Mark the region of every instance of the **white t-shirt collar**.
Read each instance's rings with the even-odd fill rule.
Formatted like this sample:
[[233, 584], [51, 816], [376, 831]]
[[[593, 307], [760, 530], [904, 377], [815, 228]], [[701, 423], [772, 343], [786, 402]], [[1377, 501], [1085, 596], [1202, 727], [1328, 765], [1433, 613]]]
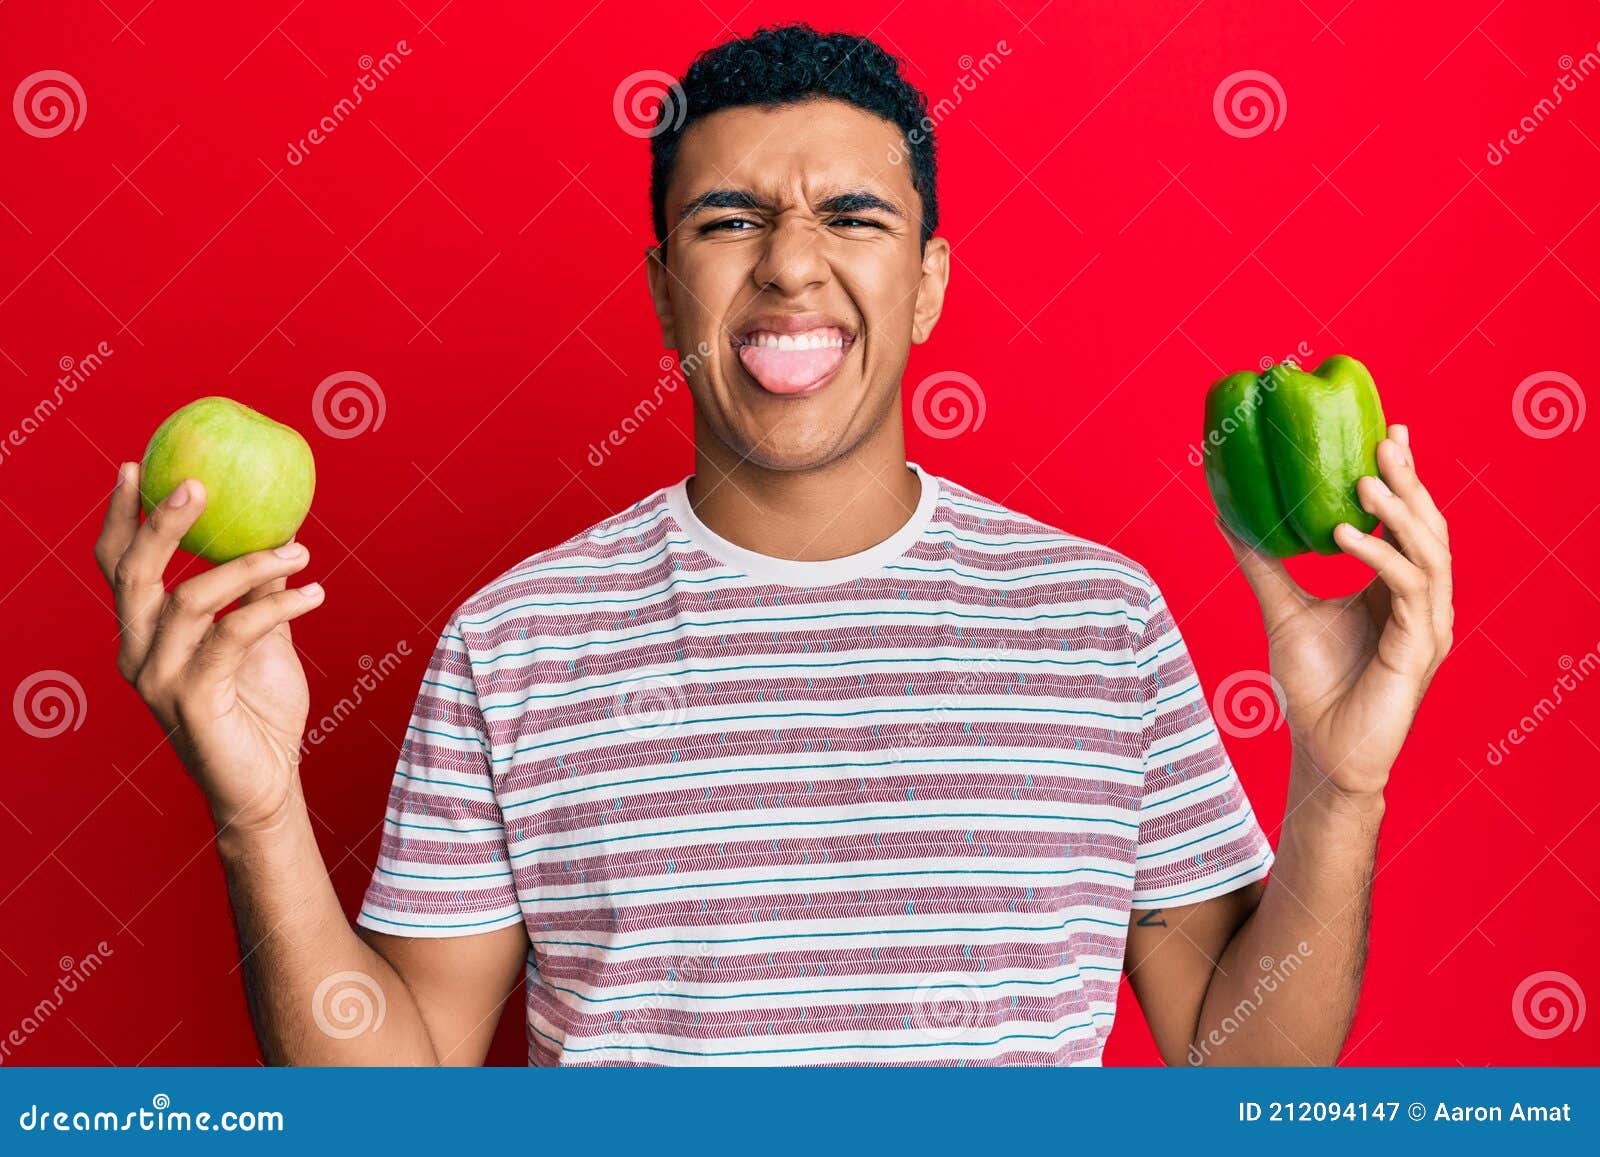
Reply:
[[922, 483], [918, 505], [906, 523], [886, 539], [862, 551], [835, 559], [804, 561], [769, 556], [741, 547], [716, 534], [698, 518], [687, 498], [686, 487], [691, 474], [666, 490], [670, 513], [688, 538], [698, 547], [731, 568], [758, 579], [784, 585], [803, 587], [835, 585], [863, 577], [906, 553], [930, 525], [939, 494], [939, 480], [913, 462], [907, 463]]

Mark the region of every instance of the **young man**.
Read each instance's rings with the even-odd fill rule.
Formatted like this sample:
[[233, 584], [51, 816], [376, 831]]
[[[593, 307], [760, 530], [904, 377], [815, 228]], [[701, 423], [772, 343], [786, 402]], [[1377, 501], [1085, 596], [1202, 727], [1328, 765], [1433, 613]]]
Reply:
[[[266, 1058], [279, 1063], [480, 1064], [507, 994], [524, 984], [531, 1064], [1098, 1064], [1125, 969], [1168, 1062], [1333, 1063], [1356, 1005], [1383, 788], [1422, 694], [1451, 641], [1446, 525], [1416, 476], [1405, 428], [1395, 426], [1359, 496], [1388, 529], [1383, 538], [1341, 527], [1338, 544], [1379, 573], [1361, 595], [1319, 602], [1298, 590], [1278, 563], [1229, 540], [1260, 601], [1295, 743], [1277, 864], [1220, 742], [1171, 611], [1146, 570], [1112, 550], [1041, 524], [905, 461], [898, 392], [910, 345], [927, 340], [940, 316], [948, 274], [923, 100], [873, 42], [792, 26], [716, 47], [683, 80], [687, 117], [656, 135], [652, 189], [658, 242], [646, 264], [665, 345], [684, 352], [696, 426], [695, 474], [509, 571], [463, 603], [445, 629], [427, 672], [394, 781], [377, 869], [353, 931], [332, 889], [302, 801], [296, 766], [308, 697], [287, 624], [323, 601], [316, 584], [285, 589], [309, 558], [298, 544], [228, 562], [165, 593], [163, 568], [205, 501], [191, 480], [139, 525], [137, 466], [125, 465], [96, 554], [116, 589], [124, 630], [120, 667], [151, 706], [211, 803], [243, 946], [252, 1011]], [[353, 995], [385, 1010], [348, 1031], [336, 1004]], [[1264, 959], [1298, 964], [1262, 998]]]

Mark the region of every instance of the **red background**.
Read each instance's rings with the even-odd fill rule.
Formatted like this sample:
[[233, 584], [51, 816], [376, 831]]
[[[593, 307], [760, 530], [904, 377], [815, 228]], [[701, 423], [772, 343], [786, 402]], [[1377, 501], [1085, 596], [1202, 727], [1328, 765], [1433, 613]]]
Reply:
[[[89, 553], [117, 460], [136, 457], [164, 414], [200, 394], [226, 393], [305, 430], [319, 459], [319, 491], [305, 540], [328, 604], [296, 626], [319, 715], [403, 639], [411, 656], [307, 762], [306, 788], [339, 893], [352, 911], [368, 879], [397, 743], [430, 648], [450, 609], [494, 574], [690, 470], [689, 403], [682, 390], [599, 468], [587, 452], [652, 390], [661, 356], [640, 261], [650, 237], [646, 143], [618, 127], [612, 95], [639, 70], [682, 71], [696, 50], [801, 9], [758, 2], [524, 4], [389, 0], [222, 5], [186, 0], [14, 0], [0, 8], [0, 97], [43, 68], [70, 72], [87, 96], [81, 128], [41, 140], [0, 115], [0, 426], [14, 434], [54, 385], [60, 363], [107, 343], [114, 353], [0, 460], [5, 532], [0, 698], [40, 670], [66, 671], [84, 690], [76, 728], [42, 739], [0, 714], [0, 1036], [54, 987], [59, 963], [107, 941], [114, 954], [7, 1063], [251, 1063], [255, 1059], [223, 887], [201, 801], [113, 664], [116, 622]], [[1189, 462], [1204, 387], [1221, 373], [1306, 348], [1360, 355], [1377, 376], [1391, 419], [1410, 422], [1419, 469], [1453, 524], [1458, 638], [1394, 773], [1377, 885], [1369, 973], [1349, 1063], [1548, 1064], [1600, 1061], [1600, 1024], [1538, 1040], [1517, 1027], [1512, 993], [1528, 975], [1556, 969], [1597, 996], [1600, 682], [1582, 685], [1497, 766], [1485, 754], [1599, 641], [1593, 419], [1552, 438], [1529, 437], [1513, 418], [1515, 387], [1542, 370], [1600, 381], [1592, 335], [1600, 315], [1600, 77], [1585, 79], [1496, 167], [1485, 155], [1600, 37], [1600, 8], [1519, 0], [1467, 6], [1213, 0], [1107, 5], [871, 2], [803, 6], [812, 23], [877, 35], [937, 101], [987, 52], [1001, 61], [939, 124], [944, 228], [956, 254], [949, 308], [932, 342], [914, 351], [907, 383], [942, 370], [972, 374], [987, 404], [981, 427], [936, 439], [908, 424], [912, 457], [968, 487], [1142, 560], [1165, 587], [1208, 686], [1266, 662], [1257, 609], [1212, 523], [1201, 471]], [[310, 413], [317, 383], [343, 369], [371, 374], [387, 398], [384, 423], [356, 438], [327, 437]], [[1211, 107], [1219, 81], [1242, 68], [1270, 71], [1286, 93], [1281, 127], [1247, 139], [1224, 133]], [[1268, 828], [1282, 812], [1286, 731], [1228, 743]], [[398, 40], [412, 54], [297, 167], [285, 153]], [[1132, 998], [1124, 1000], [1107, 1062], [1150, 1063], [1155, 1055]], [[1350, 589], [1357, 572], [1319, 559], [1296, 568], [1320, 592]], [[520, 1027], [506, 1021], [493, 1057], [521, 1062]]]

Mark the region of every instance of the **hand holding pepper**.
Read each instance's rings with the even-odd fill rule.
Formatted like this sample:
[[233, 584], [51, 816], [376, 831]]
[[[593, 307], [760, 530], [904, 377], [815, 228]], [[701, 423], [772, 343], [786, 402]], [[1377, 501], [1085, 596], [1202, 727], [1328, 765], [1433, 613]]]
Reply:
[[1298, 764], [1314, 768], [1323, 780], [1346, 795], [1379, 797], [1425, 692], [1451, 645], [1453, 622], [1451, 562], [1446, 521], [1417, 475], [1407, 427], [1393, 424], [1375, 452], [1380, 477], [1363, 476], [1355, 487], [1360, 506], [1384, 525], [1376, 537], [1342, 521], [1332, 532], [1335, 546], [1374, 569], [1376, 578], [1354, 595], [1328, 599], [1312, 598], [1290, 578], [1281, 560], [1242, 541], [1220, 518], [1216, 521], [1260, 603], [1268, 636], [1271, 671], [1285, 692], [1287, 717]]

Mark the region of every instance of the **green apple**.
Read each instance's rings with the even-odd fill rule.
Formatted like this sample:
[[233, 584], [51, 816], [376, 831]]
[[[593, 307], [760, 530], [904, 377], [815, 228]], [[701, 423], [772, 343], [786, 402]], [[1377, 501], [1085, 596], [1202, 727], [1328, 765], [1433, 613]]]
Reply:
[[257, 550], [276, 548], [291, 540], [309, 512], [315, 481], [314, 461], [309, 445], [299, 432], [227, 397], [201, 397], [173, 413], [155, 430], [142, 460], [141, 485], [143, 507], [147, 515], [185, 479], [196, 479], [206, 488], [205, 510], [179, 543], [184, 549], [218, 564]]

